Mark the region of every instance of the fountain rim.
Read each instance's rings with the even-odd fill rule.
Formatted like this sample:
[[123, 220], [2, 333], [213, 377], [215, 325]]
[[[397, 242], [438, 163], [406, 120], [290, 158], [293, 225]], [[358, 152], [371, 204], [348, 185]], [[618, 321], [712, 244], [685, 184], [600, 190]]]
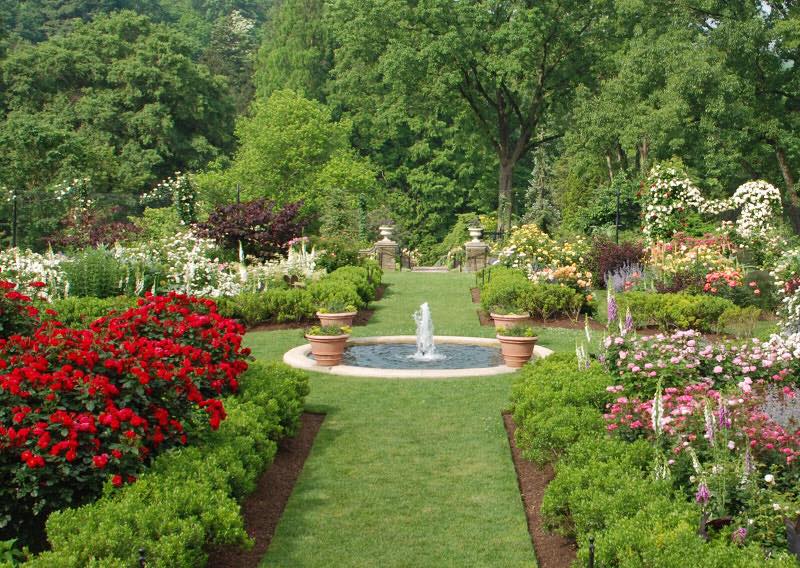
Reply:
[[[310, 357], [311, 347], [308, 343], [286, 351], [282, 360], [291, 367], [322, 373], [342, 376], [401, 379], [426, 379], [459, 378], [490, 376], [513, 373], [519, 370], [505, 365], [456, 369], [395, 369], [352, 366], [353, 365], [320, 366]], [[438, 344], [470, 345], [500, 348], [500, 341], [494, 338], [487, 338], [460, 336], [434, 336], [434, 341]], [[416, 335], [401, 335], [399, 336], [382, 336], [350, 338], [346, 344], [350, 345], [398, 344], [416, 344]], [[551, 355], [554, 351], [538, 345], [534, 349], [534, 358], [543, 358]]]

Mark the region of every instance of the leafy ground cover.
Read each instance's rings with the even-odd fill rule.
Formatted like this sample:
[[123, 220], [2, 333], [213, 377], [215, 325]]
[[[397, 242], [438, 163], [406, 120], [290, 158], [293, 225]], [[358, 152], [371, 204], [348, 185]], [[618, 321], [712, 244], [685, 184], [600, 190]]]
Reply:
[[[459, 380], [378, 380], [312, 374], [307, 409], [328, 413], [262, 566], [364, 566], [452, 566], [475, 565], [532, 566], [535, 562], [500, 411], [506, 407], [513, 375]], [[424, 300], [430, 303], [437, 335], [493, 336], [493, 329], [480, 326], [468, 291], [475, 277], [464, 274], [388, 273], [383, 278], [389, 285], [383, 300], [377, 304], [369, 326], [353, 329], [356, 335], [414, 334], [413, 312]], [[258, 359], [275, 359], [304, 340], [300, 330], [249, 333], [245, 340]], [[574, 349], [574, 330], [541, 330], [541, 343], [555, 349]]]

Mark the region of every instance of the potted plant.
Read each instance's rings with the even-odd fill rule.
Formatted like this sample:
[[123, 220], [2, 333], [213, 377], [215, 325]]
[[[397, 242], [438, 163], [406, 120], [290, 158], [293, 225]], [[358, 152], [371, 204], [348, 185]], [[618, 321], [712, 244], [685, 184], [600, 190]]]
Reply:
[[324, 327], [330, 326], [347, 327], [352, 327], [353, 320], [357, 313], [357, 309], [355, 305], [345, 303], [337, 300], [333, 300], [324, 305], [319, 308], [316, 314], [320, 321], [320, 325]]
[[314, 326], [306, 331], [305, 337], [311, 345], [311, 352], [319, 366], [333, 366], [338, 365], [341, 361], [347, 340], [351, 331], [349, 327], [343, 326]]
[[513, 307], [497, 305], [490, 310], [490, 316], [495, 324], [496, 330], [507, 328], [517, 325], [532, 325], [533, 321], [529, 312], [520, 310]]
[[496, 336], [501, 345], [501, 352], [508, 367], [519, 368], [529, 361], [533, 353], [535, 345], [538, 339], [531, 326], [518, 324], [507, 328], [499, 328]]

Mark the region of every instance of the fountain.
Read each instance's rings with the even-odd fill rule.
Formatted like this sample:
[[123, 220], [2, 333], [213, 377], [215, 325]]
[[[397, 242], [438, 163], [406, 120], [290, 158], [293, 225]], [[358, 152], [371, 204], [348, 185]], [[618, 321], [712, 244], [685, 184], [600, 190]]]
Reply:
[[433, 326], [432, 318], [428, 302], [421, 305], [419, 310], [413, 314], [413, 318], [416, 323], [416, 352], [411, 357], [417, 361], [434, 361], [443, 359], [445, 356], [436, 353], [436, 348], [434, 343]]
[[[513, 372], [517, 370], [504, 365], [498, 339], [492, 338], [445, 336], [434, 336], [431, 312], [428, 303], [423, 303], [413, 315], [416, 326], [416, 335], [351, 338], [343, 357], [342, 364], [330, 367], [318, 366], [310, 354], [310, 346], [306, 344], [290, 350], [284, 356], [284, 362], [294, 367], [331, 374], [361, 377], [404, 378], [445, 378], [487, 376]], [[534, 352], [535, 357], [545, 357], [553, 352], [537, 345]]]

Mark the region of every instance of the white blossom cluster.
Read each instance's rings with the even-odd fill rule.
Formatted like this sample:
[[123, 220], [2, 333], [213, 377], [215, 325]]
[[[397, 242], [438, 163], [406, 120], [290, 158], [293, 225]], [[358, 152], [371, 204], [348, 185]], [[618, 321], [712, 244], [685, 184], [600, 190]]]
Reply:
[[92, 179], [88, 177], [82, 178], [75, 178], [71, 180], [65, 180], [54, 187], [53, 192], [55, 199], [59, 201], [63, 201], [67, 199], [76, 197], [80, 200], [82, 205], [87, 206], [88, 198], [88, 190]]
[[[0, 252], [0, 278], [16, 283], [18, 291], [29, 296], [39, 296], [49, 300], [53, 297], [67, 295], [68, 291], [61, 264], [67, 260], [66, 256], [54, 253], [50, 250], [43, 254], [17, 248], [10, 248]], [[31, 282], [44, 282], [47, 286], [39, 289], [30, 286]]]
[[736, 231], [742, 238], [760, 238], [766, 236], [773, 226], [772, 220], [781, 212], [781, 199], [779, 190], [763, 180], [748, 182], [738, 187], [730, 198], [721, 200], [707, 200], [689, 178], [679, 177], [679, 172], [673, 168], [667, 168], [657, 165], [651, 170], [647, 204], [645, 208], [643, 232], [649, 240], [654, 240], [665, 235], [674, 221], [673, 216], [693, 208], [703, 214], [716, 214], [735, 209], [741, 209], [736, 222]]
[[196, 189], [188, 174], [177, 171], [173, 176], [159, 182], [152, 190], [141, 195], [140, 202], [145, 205], [149, 205], [161, 203], [170, 203], [175, 207], [182, 224], [187, 225], [194, 221], [195, 205], [197, 198]]
[[781, 302], [778, 313], [782, 320], [781, 325], [782, 330], [785, 335], [800, 335], [800, 288], [790, 292], [787, 282], [791, 279], [800, 277], [800, 247], [795, 247], [785, 251], [775, 263], [770, 273], [773, 278], [776, 288], [781, 297]]

